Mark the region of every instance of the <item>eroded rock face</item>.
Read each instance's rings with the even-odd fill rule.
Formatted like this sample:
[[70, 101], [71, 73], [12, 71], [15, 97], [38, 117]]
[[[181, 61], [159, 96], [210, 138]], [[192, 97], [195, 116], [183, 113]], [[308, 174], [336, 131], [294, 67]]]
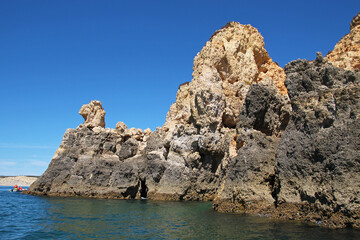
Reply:
[[[359, 195], [360, 191], [359, 178], [360, 127], [359, 72], [347, 71], [327, 63], [320, 54], [314, 62], [300, 60], [289, 63], [284, 70], [272, 61], [265, 49], [263, 39], [256, 29], [248, 25], [230, 23], [214, 34], [195, 58], [193, 80], [179, 86], [176, 101], [168, 112], [165, 125], [154, 130], [130, 128], [120, 121], [114, 129], [105, 129], [104, 117], [105, 113], [100, 102], [94, 101], [82, 107], [80, 113], [86, 121], [76, 129], [68, 129], [46, 172], [30, 188], [30, 193], [52, 195], [78, 195], [92, 197], [119, 198], [124, 199], [145, 197], [157, 200], [214, 200], [214, 208], [219, 211], [269, 214], [278, 218], [310, 220], [314, 222], [319, 220], [331, 227], [353, 226], [359, 228]], [[338, 63], [346, 67], [349, 58], [337, 58]]]
[[[265, 85], [271, 88], [271, 95], [284, 106], [288, 100], [287, 91], [284, 85], [285, 75], [283, 70], [272, 61], [265, 49], [263, 39], [256, 29], [250, 26], [232, 22], [214, 34], [194, 60], [194, 70], [192, 82], [180, 85], [176, 102], [171, 106], [165, 125], [155, 131], [129, 128], [122, 122], [117, 123], [115, 130], [99, 128], [106, 126], [103, 122], [104, 111], [100, 102], [94, 101], [82, 107], [79, 113], [85, 117], [84, 125], [75, 130], [69, 130], [51, 165], [40, 181], [32, 186], [32, 191], [53, 194], [105, 195], [110, 194], [122, 198], [129, 197], [123, 192], [136, 188], [136, 184], [144, 185], [146, 180], [146, 195], [154, 199], [213, 200], [217, 195], [217, 191], [226, 173], [226, 168], [230, 158], [236, 156], [238, 149], [236, 124], [243, 109], [247, 94], [253, 84], [260, 84], [268, 95]], [[122, 185], [122, 190], [116, 189], [111, 180], [121, 173], [122, 168], [130, 170], [129, 180], [122, 180], [130, 185], [126, 188]], [[266, 124], [277, 124], [280, 120], [267, 116], [260, 128], [269, 128], [270, 135], [277, 135], [280, 131], [278, 125], [270, 127]], [[57, 168], [59, 161], [68, 170], [59, 177], [55, 175], [61, 172]], [[90, 187], [98, 177], [99, 189], [95, 186]], [[70, 154], [75, 159], [82, 159], [75, 162], [69, 160]], [[101, 165], [102, 170], [94, 169], [97, 164]], [[65, 179], [60, 185], [55, 179]], [[138, 187], [136, 197], [140, 197], [140, 187]], [[250, 116], [256, 121], [257, 116]], [[73, 139], [70, 145], [68, 139]], [[47, 182], [43, 187], [41, 182]], [[272, 97], [266, 100], [272, 101]], [[91, 165], [87, 169], [86, 164]]]
[[[48, 168], [38, 181], [31, 185], [30, 190], [34, 192], [40, 192], [47, 195], [66, 195], [97, 196], [120, 198], [135, 198], [141, 187], [139, 181], [139, 173], [143, 168], [143, 160], [134, 156], [133, 151], [139, 150], [131, 148], [124, 153], [122, 146], [131, 145], [129, 146], [138, 145], [135, 140], [131, 138], [125, 141], [117, 132], [103, 129], [96, 132], [89, 128], [82, 125], [75, 129], [68, 129], [64, 135], [63, 140], [59, 148], [56, 152]], [[128, 144], [128, 142], [135, 142], [135, 144]]]
[[360, 11], [353, 19], [350, 25], [350, 33], [346, 35], [335, 45], [334, 50], [331, 51], [326, 55], [325, 60], [335, 65], [335, 66], [350, 70], [360, 69], [360, 16]]
[[313, 64], [303, 60], [294, 61], [285, 66], [287, 77], [285, 83], [288, 89], [293, 111], [290, 121], [281, 139], [276, 155], [277, 166], [276, 170], [279, 183], [277, 198], [280, 209], [284, 206], [289, 217], [297, 218], [300, 203], [312, 213], [305, 218], [312, 221], [320, 220], [324, 223], [336, 227], [354, 226], [360, 228], [359, 214], [360, 210], [359, 198], [360, 188], [360, 117], [360, 74], [338, 68], [324, 62], [320, 56]]
[[91, 128], [96, 127], [100, 127], [104, 128], [105, 126], [105, 113], [106, 113], [102, 106], [101, 102], [99, 101], [93, 100], [95, 101], [92, 101], [88, 104], [82, 106], [79, 112], [80, 115], [83, 116], [84, 120], [85, 120], [84, 125]]
[[276, 160], [275, 156], [280, 140], [280, 136], [285, 129], [289, 121], [291, 112], [291, 108], [288, 101], [286, 101], [275, 86], [268, 85], [261, 83], [252, 85], [247, 95], [237, 124], [236, 147], [237, 154], [229, 159], [228, 163], [217, 198], [215, 199], [214, 208], [220, 211], [229, 212], [245, 211], [249, 213], [255, 213], [267, 207], [273, 207], [275, 202], [275, 172]]
[[249, 25], [243, 25], [234, 22], [230, 22], [220, 30], [216, 32], [197, 55], [194, 60], [193, 75], [193, 80], [180, 86], [177, 95], [176, 101], [171, 107], [166, 120], [165, 126], [171, 129], [177, 124], [194, 124], [202, 128], [206, 128], [217, 130], [224, 128], [235, 128], [242, 106], [248, 90], [253, 83], [258, 83], [264, 80], [272, 82], [279, 90], [281, 94], [286, 95], [287, 91], [284, 84], [285, 78], [285, 74], [282, 68], [272, 61], [264, 47], [263, 37], [256, 29]]
[[259, 32], [252, 26], [231, 22], [214, 34], [194, 59], [193, 78], [191, 82], [182, 84], [179, 88], [176, 101], [171, 107], [164, 125], [165, 146], [168, 148], [167, 161], [179, 163], [184, 173], [178, 177], [166, 176], [168, 181], [181, 182], [185, 189], [181, 196], [182, 199], [213, 199], [218, 196], [218, 190], [226, 173], [228, 163], [231, 157], [236, 156], [238, 149], [236, 141], [236, 126], [243, 108], [245, 100], [249, 90], [253, 84], [259, 84], [270, 86], [284, 106], [288, 100], [287, 91], [284, 84], [285, 76], [283, 69], [272, 61], [264, 47], [263, 39]]

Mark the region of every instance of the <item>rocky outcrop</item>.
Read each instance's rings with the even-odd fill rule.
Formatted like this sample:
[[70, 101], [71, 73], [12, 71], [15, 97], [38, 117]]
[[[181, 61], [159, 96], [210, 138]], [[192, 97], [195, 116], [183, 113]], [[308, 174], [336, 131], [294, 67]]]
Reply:
[[83, 196], [127, 199], [144, 197], [157, 200], [212, 200], [217, 211], [267, 214], [277, 218], [299, 219], [322, 223], [331, 227], [353, 226], [359, 228], [359, 154], [360, 107], [358, 94], [360, 81], [359, 73], [334, 66], [349, 61], [353, 63], [358, 52], [351, 58], [337, 58], [333, 65], [326, 62], [320, 53], [315, 61], [298, 60], [290, 63], [282, 70], [269, 56], [264, 47], [263, 38], [256, 29], [248, 25], [231, 22], [215, 33], [195, 58], [192, 81], [182, 84], [179, 88], [175, 103], [170, 107], [165, 124], [154, 131], [129, 128], [122, 122], [118, 122], [115, 129], [105, 129], [104, 117], [105, 113], [100, 102], [94, 101], [82, 107], [79, 113], [84, 116], [85, 122], [76, 129], [68, 129], [48, 168], [41, 178], [31, 185], [29, 193], [47, 195], [79, 195]]
[[360, 69], [360, 20], [359, 22], [360, 16], [360, 12], [352, 19], [350, 26], [350, 33], [344, 36], [335, 46], [333, 50], [326, 55], [325, 60], [329, 62], [338, 67], [345, 68], [343, 69], [351, 70]]
[[131, 198], [140, 197], [139, 190], [141, 187], [140, 173], [144, 171], [144, 163], [142, 158], [140, 157], [145, 148], [143, 140], [145, 136], [149, 135], [149, 132], [143, 133], [142, 129], [127, 129], [126, 125], [122, 124], [124, 131], [120, 131], [120, 129], [106, 129], [98, 127], [91, 128], [82, 124], [76, 129], [68, 129], [65, 133], [61, 144], [59, 148], [56, 152], [48, 168], [38, 181], [31, 185], [30, 191], [48, 195], [59, 195], [66, 196], [70, 195], [95, 196], [118, 198]]
[[220, 211], [231, 212], [245, 211], [249, 213], [255, 213], [264, 208], [269, 207], [273, 207], [276, 200], [274, 193], [275, 189], [275, 181], [276, 151], [279, 145], [281, 133], [285, 130], [290, 118], [291, 108], [289, 102], [284, 100], [276, 87], [262, 83], [252, 85], [246, 97], [244, 105], [236, 128], [237, 134], [235, 138], [236, 142], [237, 155], [230, 157], [226, 171], [223, 178], [222, 184], [214, 204], [214, 208]]
[[[215, 204], [215, 208], [221, 211], [238, 211], [242, 210], [252, 213], [270, 214], [274, 217], [288, 219], [303, 219], [333, 227], [360, 227], [359, 214], [360, 210], [359, 197], [360, 144], [359, 140], [360, 132], [360, 99], [358, 95], [360, 84], [360, 74], [338, 68], [324, 62], [321, 55], [312, 63], [305, 60], [300, 60], [289, 63], [285, 68], [287, 75], [286, 83], [291, 102], [292, 110], [290, 116], [288, 111], [273, 111], [272, 118], [284, 115], [288, 122], [287, 126], [280, 139], [269, 134], [265, 136], [254, 129], [265, 129], [257, 126], [274, 126], [274, 124], [250, 124], [250, 130], [245, 130], [251, 137], [244, 141], [238, 138], [243, 146], [239, 151], [228, 171], [229, 190]], [[254, 108], [250, 113], [258, 113], [261, 105], [268, 111], [279, 108], [280, 104], [256, 104], [264, 99], [271, 103], [259, 88], [253, 101]], [[255, 123], [254, 117], [247, 116], [246, 120], [239, 121], [239, 127], [251, 123]], [[246, 143], [251, 146], [245, 149]], [[257, 116], [267, 116], [263, 114]], [[240, 132], [245, 129], [240, 128]]]
[[90, 128], [99, 127], [105, 128], [105, 112], [102, 106], [102, 103], [99, 101], [93, 100], [95, 101], [92, 101], [88, 104], [82, 106], [79, 112], [80, 115], [83, 116], [84, 120], [85, 120], [84, 125]]
[[[65, 133], [64, 138], [49, 167], [40, 180], [33, 185], [31, 191], [38, 193], [59, 195], [78, 194], [88, 196], [110, 196], [119, 198], [140, 197], [142, 183], [147, 195], [153, 199], [162, 199], [213, 200], [221, 183], [229, 158], [237, 155], [238, 145], [236, 141], [236, 125], [244, 104], [247, 93], [253, 84], [271, 87], [277, 99], [285, 105], [288, 100], [287, 91], [284, 84], [285, 76], [283, 69], [273, 62], [264, 48], [263, 38], [254, 27], [232, 22], [214, 34], [194, 60], [193, 80], [180, 86], [176, 101], [171, 107], [164, 126], [154, 131], [129, 128], [120, 121], [114, 130], [101, 128], [105, 125], [102, 121], [105, 113], [100, 102], [94, 101], [82, 107], [79, 113], [84, 116], [86, 122], [75, 130], [71, 129]], [[128, 196], [129, 188], [136, 192]], [[275, 135], [280, 130], [271, 128]], [[124, 183], [119, 185], [119, 180]]]
[[[288, 101], [287, 91], [284, 84], [285, 74], [282, 68], [272, 61], [264, 47], [264, 41], [259, 32], [253, 26], [231, 22], [214, 34], [194, 59], [193, 80], [180, 86], [177, 95], [177, 99], [168, 112], [166, 122], [163, 127], [164, 145], [167, 150], [167, 162], [176, 163], [183, 173], [178, 176], [165, 170], [164, 179], [172, 185], [171, 189], [178, 188], [176, 193], [180, 193], [181, 199], [211, 200], [218, 196], [218, 190], [222, 183], [222, 179], [226, 171], [228, 162], [231, 157], [237, 154], [238, 147], [236, 143], [236, 126], [248, 92], [252, 85], [259, 83], [273, 87], [280, 101]], [[163, 191], [169, 194], [175, 194], [171, 191], [160, 188], [156, 192], [163, 194]]]
[[288, 89], [293, 111], [290, 121], [282, 137], [276, 154], [277, 164], [276, 168], [278, 185], [277, 202], [281, 209], [286, 208], [286, 217], [298, 218], [299, 209], [312, 209], [311, 213], [304, 218], [313, 221], [320, 221], [325, 224], [336, 227], [354, 226], [360, 228], [360, 204], [359, 200], [360, 186], [360, 104], [360, 74], [337, 68], [324, 62], [320, 55], [313, 64], [303, 60], [294, 61], [284, 67], [287, 74], [286, 85]]
[[216, 32], [197, 55], [194, 60], [193, 75], [193, 80], [189, 83], [182, 84], [179, 88], [176, 101], [171, 107], [167, 115], [165, 126], [171, 129], [177, 124], [194, 124], [202, 128], [210, 128], [216, 130], [223, 128], [235, 128], [244, 100], [251, 84], [258, 83], [262, 81], [269, 81], [276, 85], [282, 95], [286, 95], [287, 91], [284, 84], [285, 78], [285, 74], [282, 68], [272, 61], [264, 47], [264, 43], [263, 38], [257, 30], [249, 25], [243, 25], [234, 22], [230, 22], [220, 30]]

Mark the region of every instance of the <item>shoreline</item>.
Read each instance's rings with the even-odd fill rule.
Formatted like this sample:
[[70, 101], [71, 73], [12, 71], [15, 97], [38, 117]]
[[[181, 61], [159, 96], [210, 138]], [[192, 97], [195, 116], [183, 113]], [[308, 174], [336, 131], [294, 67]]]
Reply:
[[40, 177], [34, 176], [0, 176], [0, 186], [11, 186], [18, 185], [24, 187], [28, 187], [35, 181]]

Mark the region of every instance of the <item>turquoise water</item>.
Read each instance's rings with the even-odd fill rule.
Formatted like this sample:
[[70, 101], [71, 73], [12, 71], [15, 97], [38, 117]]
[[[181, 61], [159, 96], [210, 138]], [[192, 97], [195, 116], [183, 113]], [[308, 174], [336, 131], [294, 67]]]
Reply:
[[210, 203], [190, 202], [160, 202], [144, 200], [110, 200], [75, 198], [58, 198], [40, 197], [8, 192], [10, 187], [0, 187], [0, 239], [303, 239], [317, 239], [360, 239], [360, 231], [348, 229], [342, 230], [331, 230], [299, 223], [289, 222], [273, 221], [266, 218], [219, 213], [212, 210]]

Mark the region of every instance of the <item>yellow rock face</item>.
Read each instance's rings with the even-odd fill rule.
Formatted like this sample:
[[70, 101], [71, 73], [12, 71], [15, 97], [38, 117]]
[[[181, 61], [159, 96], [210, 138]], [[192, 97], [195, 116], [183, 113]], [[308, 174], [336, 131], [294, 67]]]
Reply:
[[235, 126], [245, 98], [251, 84], [265, 81], [276, 86], [282, 95], [287, 95], [287, 90], [284, 83], [286, 77], [283, 69], [276, 63], [272, 61], [264, 47], [265, 46], [263, 38], [256, 28], [249, 25], [244, 25], [234, 22], [230, 22], [225, 26], [214, 34], [194, 59], [193, 72], [193, 80], [189, 83], [184, 84], [180, 86], [177, 95], [176, 101], [171, 107], [166, 120], [165, 126], [171, 129], [177, 124], [186, 124], [192, 122], [200, 126], [210, 126], [214, 128], [229, 127]]
[[236, 22], [231, 22], [215, 33], [210, 40], [195, 58], [194, 63], [194, 71], [193, 76], [196, 80], [203, 71], [203, 66], [210, 66], [215, 68], [219, 74], [222, 81], [232, 84], [239, 82], [245, 82], [249, 84], [257, 83], [266, 78], [270, 78], [277, 83], [279, 89], [283, 94], [287, 93], [285, 86], [284, 86], [285, 74], [282, 68], [272, 61], [265, 49], [265, 46], [263, 38], [256, 28], [249, 25], [242, 25]]
[[324, 59], [329, 62], [338, 67], [345, 68], [343, 69], [351, 70], [360, 69], [360, 11], [357, 16], [354, 17], [350, 25], [350, 29], [351, 29], [350, 33], [346, 35], [335, 45], [334, 50], [330, 51]]

